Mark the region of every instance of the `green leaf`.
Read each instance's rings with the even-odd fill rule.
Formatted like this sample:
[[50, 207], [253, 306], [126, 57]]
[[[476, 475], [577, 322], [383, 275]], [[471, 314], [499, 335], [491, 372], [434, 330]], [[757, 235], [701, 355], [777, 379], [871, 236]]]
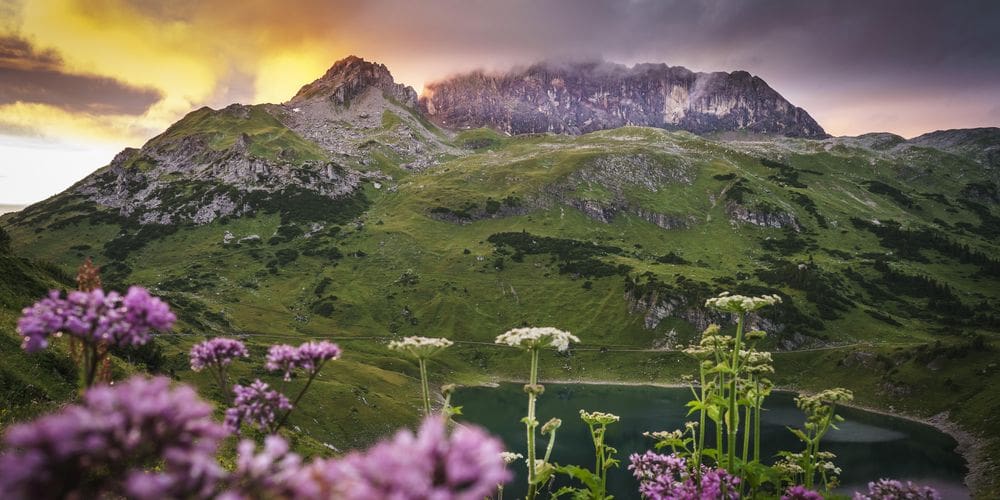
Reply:
[[558, 471], [578, 480], [588, 487], [589, 490], [596, 491], [600, 489], [600, 477], [589, 470], [575, 465], [567, 465], [565, 466], [558, 466]]

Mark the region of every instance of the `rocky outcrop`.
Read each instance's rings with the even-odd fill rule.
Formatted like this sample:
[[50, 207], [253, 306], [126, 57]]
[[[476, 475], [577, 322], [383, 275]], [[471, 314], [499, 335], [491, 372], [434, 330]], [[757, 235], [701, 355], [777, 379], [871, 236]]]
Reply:
[[564, 64], [540, 64], [502, 74], [475, 72], [456, 76], [426, 85], [420, 104], [425, 113], [438, 124], [451, 129], [489, 127], [511, 134], [554, 132], [576, 134], [631, 125], [686, 130], [697, 133], [704, 133], [736, 130], [801, 137], [826, 137], [825, 131], [805, 111], [791, 104], [759, 78], [743, 71], [707, 73], [696, 73], [681, 67], [672, 67], [662, 64], [642, 64], [631, 67], [603, 62]]
[[[685, 297], [664, 297], [653, 294], [637, 297], [632, 294], [627, 293], [625, 298], [629, 305], [630, 312], [644, 315], [644, 327], [653, 331], [664, 319], [672, 317], [684, 320], [692, 325], [698, 331], [703, 330], [713, 323], [722, 325], [736, 324], [737, 319], [736, 315], [707, 309], [696, 304], [690, 304]], [[747, 315], [746, 327], [750, 329], [755, 329], [778, 334], [784, 330], [784, 326], [754, 313]]]
[[726, 212], [732, 221], [740, 223], [745, 223], [768, 228], [793, 228], [796, 232], [801, 231], [801, 227], [794, 215], [786, 212], [771, 210], [766, 208], [754, 207], [730, 201], [726, 206]]
[[[215, 143], [216, 135], [211, 132], [199, 132], [172, 137], [169, 130], [139, 149], [129, 148], [118, 154], [108, 167], [87, 178], [75, 187], [75, 191], [100, 205], [117, 209], [120, 215], [133, 218], [141, 224], [171, 224], [185, 222], [205, 224], [225, 216], [238, 216], [258, 208], [250, 199], [261, 199], [260, 194], [278, 193], [291, 189], [309, 192], [332, 200], [353, 194], [366, 179], [385, 177], [378, 173], [362, 173], [328, 161], [283, 159], [281, 152], [275, 157], [262, 156], [254, 152], [254, 138], [244, 133], [238, 135], [228, 148], [218, 148]], [[189, 116], [191, 120], [198, 120], [210, 115], [222, 116], [229, 120], [251, 120], [251, 106], [233, 105], [221, 110], [203, 109]], [[182, 128], [187, 125], [183, 121], [174, 127]]]
[[313, 82], [303, 86], [286, 104], [294, 106], [304, 102], [318, 98], [325, 99], [337, 105], [348, 105], [357, 97], [373, 88], [379, 90], [386, 96], [395, 100], [405, 106], [414, 107], [417, 103], [417, 94], [413, 88], [396, 82], [385, 65], [366, 61], [356, 56], [350, 56], [337, 62], [321, 77]]
[[417, 108], [417, 94], [412, 88], [395, 82], [385, 65], [366, 61], [353, 55], [337, 62], [320, 78], [304, 87], [285, 104], [269, 105], [269, 112], [298, 134], [319, 146], [345, 163], [357, 163], [363, 166], [378, 165], [381, 158], [394, 157], [402, 161], [401, 167], [410, 170], [422, 170], [437, 163], [441, 154], [461, 154], [458, 149], [442, 141], [440, 136], [427, 128]]

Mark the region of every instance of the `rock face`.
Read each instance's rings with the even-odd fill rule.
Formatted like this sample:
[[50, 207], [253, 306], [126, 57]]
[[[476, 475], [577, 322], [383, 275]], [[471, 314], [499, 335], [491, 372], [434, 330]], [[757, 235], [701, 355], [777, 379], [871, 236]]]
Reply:
[[302, 87], [297, 94], [282, 105], [269, 105], [269, 112], [298, 134], [316, 144], [342, 162], [369, 166], [377, 154], [399, 157], [403, 163], [402, 167], [409, 170], [421, 170], [435, 164], [439, 154], [458, 154], [457, 150], [444, 142], [421, 122], [417, 102], [417, 95], [413, 88], [395, 82], [386, 66], [351, 56], [337, 62], [320, 78]]
[[323, 76], [311, 83], [303, 86], [287, 104], [294, 105], [310, 100], [318, 96], [325, 98], [338, 105], [348, 104], [356, 97], [373, 88], [380, 90], [383, 94], [406, 106], [413, 107], [417, 105], [417, 94], [412, 87], [396, 83], [385, 65], [366, 61], [356, 56], [350, 56], [332, 65]]
[[[267, 154], [258, 151], [270, 136], [257, 137], [235, 131], [251, 124], [272, 125], [276, 131], [292, 134], [261, 108], [234, 104], [221, 110], [205, 108], [195, 111], [139, 149], [127, 148], [117, 155], [109, 166], [94, 173], [73, 189], [99, 205], [116, 209], [120, 215], [133, 218], [141, 224], [209, 223], [220, 217], [235, 216], [254, 211], [259, 203], [252, 202], [280, 192], [307, 192], [331, 199], [344, 198], [358, 189], [362, 181], [374, 175], [353, 170], [322, 158], [299, 159], [296, 152], [279, 148]], [[216, 130], [200, 131], [198, 124], [215, 123], [232, 129], [234, 137], [230, 145], [223, 148]]]
[[499, 74], [476, 72], [461, 75], [427, 85], [420, 101], [421, 108], [434, 121], [444, 127], [455, 129], [490, 127], [511, 134], [554, 132], [576, 134], [631, 125], [686, 130], [696, 133], [727, 131], [745, 131], [800, 137], [826, 137], [825, 131], [804, 110], [791, 104], [759, 78], [743, 71], [707, 73], [696, 73], [681, 67], [672, 67], [662, 64], [642, 64], [631, 67], [601, 62], [564, 65], [538, 64], [523, 70]]

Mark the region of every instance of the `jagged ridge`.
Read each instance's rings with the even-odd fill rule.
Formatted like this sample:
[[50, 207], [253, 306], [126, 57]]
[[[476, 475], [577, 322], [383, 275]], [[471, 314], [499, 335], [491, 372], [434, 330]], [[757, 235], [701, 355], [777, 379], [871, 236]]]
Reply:
[[592, 62], [563, 65], [544, 63], [501, 74], [472, 72], [429, 84], [420, 100], [422, 109], [440, 125], [456, 129], [488, 126], [510, 134], [550, 132], [577, 134], [629, 125], [647, 126], [703, 133], [738, 130], [798, 137], [826, 137], [825, 132], [807, 112], [791, 104], [759, 78], [744, 71], [705, 73], [696, 73], [682, 67], [671, 67], [664, 64], [642, 64], [631, 67], [603, 62]]

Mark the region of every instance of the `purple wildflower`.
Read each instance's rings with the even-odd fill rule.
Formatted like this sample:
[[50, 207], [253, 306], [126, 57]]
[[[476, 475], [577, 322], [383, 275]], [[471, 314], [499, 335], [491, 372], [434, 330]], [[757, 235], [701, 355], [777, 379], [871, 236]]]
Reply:
[[340, 358], [341, 351], [338, 345], [325, 341], [307, 342], [302, 344], [297, 348], [284, 344], [274, 345], [270, 347], [266, 360], [265, 368], [270, 371], [284, 371], [284, 381], [289, 381], [294, 370], [301, 369], [311, 376], [315, 375], [327, 360]]
[[340, 358], [341, 352], [339, 346], [324, 340], [319, 342], [308, 342], [301, 344], [297, 350], [297, 366], [311, 375], [316, 373], [327, 360]]
[[135, 286], [130, 287], [123, 300], [126, 319], [135, 329], [156, 330], [163, 331], [171, 329], [177, 317], [171, 312], [168, 305], [160, 299], [149, 294], [145, 288]]
[[304, 476], [313, 478], [317, 496], [356, 500], [378, 498], [390, 498], [398, 500], [412, 500], [433, 498], [459, 500], [478, 500], [492, 494], [498, 485], [508, 481], [510, 476], [501, 457], [502, 443], [478, 427], [460, 426], [447, 436], [446, 421], [439, 416], [429, 416], [424, 422], [416, 435], [407, 430], [401, 430], [393, 438], [381, 442], [364, 453], [353, 453], [340, 460], [315, 463]]
[[[209, 494], [222, 473], [214, 458], [218, 443], [225, 434], [224, 430], [211, 419], [212, 407], [199, 399], [194, 390], [186, 386], [171, 387], [169, 379], [161, 377], [150, 379], [135, 377], [116, 386], [99, 386], [88, 391], [81, 404], [66, 407], [57, 413], [42, 417], [32, 422], [11, 427], [5, 435], [5, 450], [0, 457], [0, 489], [7, 498], [36, 498], [89, 497], [105, 492], [144, 498], [160, 496], [162, 492], [201, 496]], [[135, 468], [160, 463], [162, 459], [162, 473], [145, 473]]]
[[269, 371], [284, 371], [284, 381], [290, 381], [292, 371], [296, 368], [298, 361], [298, 350], [290, 345], [278, 344], [270, 347], [266, 360], [265, 368]]
[[815, 491], [807, 489], [805, 486], [800, 485], [796, 485], [787, 489], [784, 495], [782, 495], [781, 500], [823, 500], [823, 496], [819, 493]]
[[855, 492], [853, 498], [855, 500], [940, 500], [941, 496], [936, 490], [930, 487], [916, 485], [909, 481], [904, 484], [899, 480], [880, 479], [880, 480], [868, 483], [868, 493]]
[[640, 482], [639, 491], [644, 498], [655, 500], [685, 500], [736, 499], [740, 497], [738, 487], [740, 480], [723, 469], [718, 469], [702, 466], [700, 483], [697, 482], [697, 477], [690, 472], [684, 459], [675, 455], [665, 455], [648, 451], [641, 455], [635, 453], [631, 455], [629, 468]]
[[[308, 478], [303, 477], [303, 470], [301, 456], [291, 452], [286, 441], [278, 435], [270, 435], [265, 438], [263, 450], [257, 454], [255, 442], [248, 440], [242, 440], [237, 447], [238, 456], [235, 471], [229, 476], [229, 488], [219, 497], [223, 499], [256, 498], [300, 498], [304, 495], [299, 492], [304, 482], [308, 482]], [[308, 488], [304, 491], [315, 490], [315, 488]]]
[[26, 308], [22, 311], [22, 316], [18, 321], [17, 331], [23, 336], [22, 347], [28, 352], [35, 352], [48, 347], [47, 337], [51, 334], [62, 330], [64, 323], [64, 317], [65, 301], [60, 298], [60, 292], [56, 290], [51, 290], [48, 297], [36, 302], [33, 306]]
[[122, 347], [145, 344], [149, 339], [149, 333], [153, 330], [165, 331], [171, 328], [176, 319], [165, 303], [149, 294], [144, 288], [132, 287], [124, 297], [116, 292], [106, 293], [99, 289], [88, 292], [72, 291], [63, 299], [59, 291], [50, 291], [49, 295], [32, 306], [24, 309], [18, 323], [18, 331], [24, 337], [22, 347], [29, 352], [35, 352], [48, 346], [48, 336], [67, 333], [91, 344], [106, 343]]
[[237, 340], [226, 338], [218, 337], [196, 344], [190, 351], [191, 370], [198, 371], [210, 366], [216, 366], [223, 367], [228, 365], [235, 359], [239, 357], [249, 357], [249, 352], [243, 343]]
[[238, 434], [240, 428], [243, 423], [256, 426], [261, 430], [267, 432], [275, 422], [278, 413], [283, 410], [290, 410], [292, 406], [288, 399], [282, 394], [269, 388], [268, 384], [258, 379], [248, 386], [235, 385], [232, 390], [235, 394], [234, 407], [227, 409], [225, 415], [225, 427], [230, 433]]

